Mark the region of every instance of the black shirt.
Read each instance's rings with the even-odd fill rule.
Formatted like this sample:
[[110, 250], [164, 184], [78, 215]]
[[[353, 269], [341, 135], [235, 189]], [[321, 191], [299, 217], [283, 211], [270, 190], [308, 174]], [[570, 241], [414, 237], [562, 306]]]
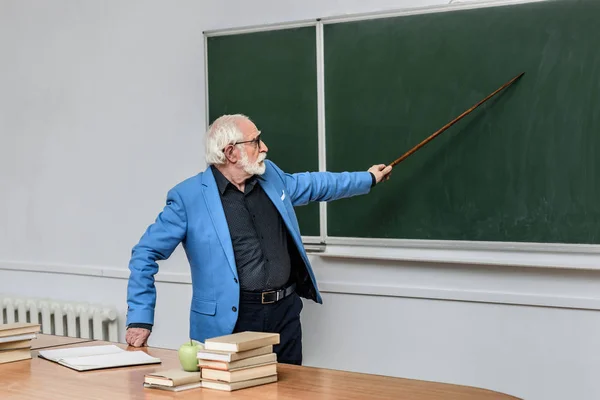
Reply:
[[288, 250], [288, 231], [280, 214], [263, 189], [258, 181], [261, 178], [253, 177], [246, 181], [243, 193], [223, 176], [219, 170], [213, 166], [211, 168], [217, 184], [229, 229], [233, 247], [241, 290], [250, 291], [260, 291], [284, 287], [289, 282], [291, 271], [291, 262]]

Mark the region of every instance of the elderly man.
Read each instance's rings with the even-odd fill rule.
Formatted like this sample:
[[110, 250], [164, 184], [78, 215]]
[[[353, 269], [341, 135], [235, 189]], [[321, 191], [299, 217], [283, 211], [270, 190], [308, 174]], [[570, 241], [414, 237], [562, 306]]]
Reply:
[[280, 344], [274, 348], [280, 363], [302, 364], [302, 354], [300, 314], [303, 305], [300, 296], [322, 304], [313, 272], [303, 246], [294, 207], [314, 201], [328, 201], [368, 193], [373, 185], [389, 177], [392, 168], [376, 164], [366, 172], [344, 173], [321, 172], [288, 174], [266, 159], [268, 149], [254, 123], [244, 115], [221, 116], [209, 128], [206, 139], [206, 160], [210, 166], [203, 172], [180, 183], [168, 192], [165, 206], [153, 224], [149, 226], [132, 252], [127, 298], [128, 304], [126, 342], [135, 347], [146, 345], [153, 324], [156, 295], [154, 276], [158, 270], [157, 261], [167, 259], [181, 242], [190, 262], [193, 294], [190, 312], [190, 338], [202, 342], [207, 338], [248, 330], [280, 333]]

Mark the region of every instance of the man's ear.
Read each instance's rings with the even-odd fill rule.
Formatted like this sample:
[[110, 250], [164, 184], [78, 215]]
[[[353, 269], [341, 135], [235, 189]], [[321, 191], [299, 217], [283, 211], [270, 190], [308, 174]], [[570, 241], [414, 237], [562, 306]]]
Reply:
[[235, 146], [231, 145], [228, 145], [224, 150], [224, 154], [230, 163], [236, 163], [238, 160], [238, 156], [235, 151]]

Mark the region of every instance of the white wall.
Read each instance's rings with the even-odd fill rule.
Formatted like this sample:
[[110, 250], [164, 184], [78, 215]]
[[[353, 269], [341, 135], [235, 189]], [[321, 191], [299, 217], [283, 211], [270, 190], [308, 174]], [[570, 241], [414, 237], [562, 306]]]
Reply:
[[[439, 0], [391, 0], [215, 1], [158, 1], [0, 0], [0, 293], [90, 301], [117, 306], [124, 322], [127, 265], [131, 248], [162, 207], [167, 189], [204, 167], [202, 137], [205, 124], [203, 30], [438, 4]], [[600, 399], [600, 385], [593, 372], [600, 370], [595, 352], [598, 347], [600, 273], [593, 270], [515, 267], [499, 255], [494, 266], [476, 262], [434, 262], [374, 260], [368, 248], [363, 258], [311, 256], [325, 298], [323, 307], [307, 302], [303, 313], [305, 364], [484, 387], [531, 399]], [[160, 267], [156, 319], [151, 345], [175, 348], [187, 338], [190, 290], [186, 257], [179, 250]], [[577, 263], [578, 255], [525, 252], [511, 256], [542, 265], [549, 259]], [[584, 264], [589, 268], [600, 260], [589, 253]], [[340, 246], [337, 254], [353, 253], [356, 249]]]

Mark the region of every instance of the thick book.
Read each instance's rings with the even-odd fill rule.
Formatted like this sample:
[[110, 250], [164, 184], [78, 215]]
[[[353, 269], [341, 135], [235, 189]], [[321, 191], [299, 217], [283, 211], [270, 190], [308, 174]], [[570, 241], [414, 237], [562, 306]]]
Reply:
[[266, 364], [270, 364], [277, 361], [277, 356], [274, 352], [269, 354], [266, 354], [235, 361], [229, 362], [213, 361], [209, 360], [205, 360], [199, 359], [198, 366], [202, 368], [208, 368], [222, 370], [233, 370]]
[[277, 374], [277, 363], [273, 363], [269, 364], [248, 368], [239, 369], [232, 371], [226, 371], [204, 368], [201, 371], [203, 380], [211, 380], [229, 382], [237, 382], [269, 376]]
[[257, 386], [277, 382], [279, 376], [275, 375], [269, 376], [232, 383], [228, 382], [213, 381], [207, 380], [202, 381], [202, 386], [203, 388], [219, 390], [226, 391], [231, 391]]
[[238, 352], [223, 351], [213, 350], [199, 350], [197, 354], [198, 359], [219, 361], [226, 362], [231, 362], [248, 358], [261, 355], [268, 354], [273, 352], [273, 345], [269, 345], [254, 349]]
[[0, 338], [21, 335], [38, 333], [42, 325], [33, 323], [11, 323], [9, 324], [0, 324]]
[[24, 334], [1, 337], [0, 338], [0, 344], [6, 343], [17, 342], [17, 341], [30, 340], [34, 339], [38, 336], [34, 333], [30, 333], [28, 334]]
[[24, 349], [20, 349], [0, 352], [0, 364], [8, 363], [11, 362], [24, 360], [31, 359], [31, 350], [28, 348]]
[[148, 384], [172, 387], [189, 384], [196, 383], [201, 381], [201, 372], [188, 372], [181, 369], [169, 369], [167, 370], [162, 370], [147, 374], [144, 377], [144, 382]]
[[239, 352], [266, 346], [279, 344], [280, 340], [280, 335], [277, 333], [271, 333], [246, 331], [237, 333], [206, 339], [204, 345], [205, 350], [213, 350]]
[[27, 349], [31, 348], [31, 340], [21, 340], [17, 341], [13, 341], [11, 342], [0, 343], [0, 352], [9, 350], [20, 349]]
[[134, 351], [126, 351], [114, 345], [105, 345], [103, 346], [89, 346], [39, 351], [39, 357], [49, 360], [78, 371], [85, 371], [110, 368], [161, 363], [160, 359], [151, 356], [140, 350]]

